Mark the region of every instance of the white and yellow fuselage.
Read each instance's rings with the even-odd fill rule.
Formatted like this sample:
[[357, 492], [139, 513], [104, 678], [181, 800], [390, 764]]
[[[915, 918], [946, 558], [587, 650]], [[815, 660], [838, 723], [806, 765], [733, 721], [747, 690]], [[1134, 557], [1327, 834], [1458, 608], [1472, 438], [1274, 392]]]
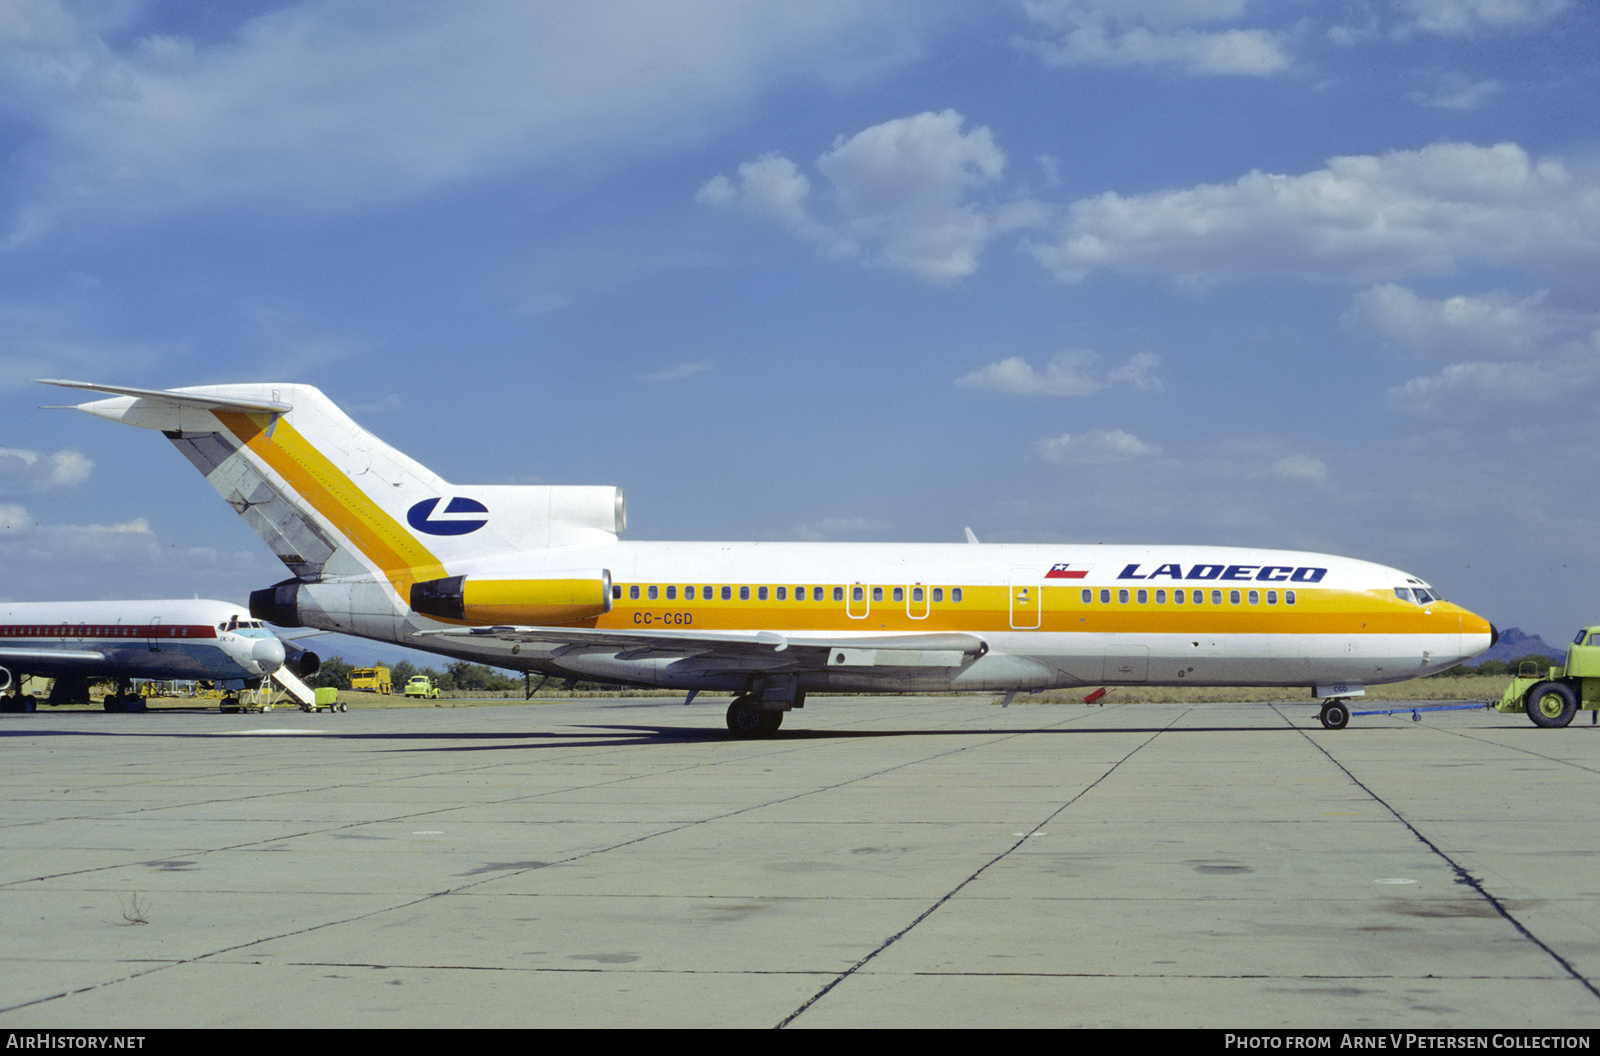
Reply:
[[[567, 625], [672, 640], [688, 633], [775, 634], [792, 643], [889, 636], [969, 635], [988, 647], [953, 664], [836, 664], [808, 676], [809, 688], [848, 691], [1032, 689], [1101, 684], [1304, 685], [1389, 682], [1435, 673], [1488, 648], [1494, 631], [1486, 620], [1434, 596], [1430, 588], [1405, 572], [1366, 562], [1318, 554], [1212, 547], [919, 544], [618, 542], [609, 546], [567, 549], [543, 562], [485, 562], [466, 582], [464, 623], [514, 625], [529, 622], [514, 602], [518, 582], [538, 582], [553, 567], [606, 569], [610, 583], [610, 610]], [[511, 652], [514, 642], [450, 635], [450, 646], [485, 662], [581, 675], [687, 688], [738, 688], [738, 682], [677, 657], [562, 652], [563, 642]], [[411, 615], [402, 634], [437, 632], [437, 623]], [[474, 582], [502, 585], [485, 593], [474, 609]], [[571, 581], [598, 585], [598, 576]]]
[[1306, 686], [1321, 695], [1438, 672], [1489, 647], [1495, 632], [1486, 620], [1440, 599], [1424, 582], [1395, 569], [1341, 557], [1288, 551], [1186, 546], [631, 542], [618, 539], [625, 522], [620, 490], [604, 487], [453, 485], [371, 435], [310, 386], [253, 384], [153, 391], [59, 382], [114, 395], [78, 407], [100, 417], [163, 431], [286, 563], [294, 577], [252, 595], [251, 613], [275, 623], [340, 631], [520, 670], [676, 688], [734, 690], [786, 708], [814, 691], [1020, 690], [1127, 683]]

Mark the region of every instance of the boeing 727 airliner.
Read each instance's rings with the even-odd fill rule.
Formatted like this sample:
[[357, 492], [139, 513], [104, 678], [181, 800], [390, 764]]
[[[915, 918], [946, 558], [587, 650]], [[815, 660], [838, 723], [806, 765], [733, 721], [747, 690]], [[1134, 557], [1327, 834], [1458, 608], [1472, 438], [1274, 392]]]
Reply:
[[622, 492], [609, 486], [456, 486], [363, 430], [313, 386], [246, 384], [154, 390], [52, 381], [110, 395], [77, 408], [109, 420], [162, 431], [277, 553], [293, 577], [251, 595], [251, 614], [278, 625], [338, 631], [516, 670], [637, 685], [735, 693], [726, 721], [735, 735], [766, 735], [814, 692], [1028, 691], [1059, 687], [1141, 684], [1304, 687], [1322, 701], [1322, 724], [1337, 729], [1349, 719], [1345, 700], [1368, 685], [1438, 672], [1491, 646], [1497, 634], [1488, 621], [1449, 602], [1416, 576], [1365, 561], [1312, 553], [1197, 546], [633, 542], [618, 539], [626, 524]]
[[[54, 679], [47, 704], [86, 703], [90, 682], [111, 679], [118, 687], [104, 702], [106, 711], [140, 706], [140, 698], [132, 692], [131, 679], [209, 680], [236, 689], [279, 671], [286, 663], [299, 674], [315, 674], [317, 657], [283, 642], [263, 623], [246, 615], [239, 605], [210, 600], [50, 602], [0, 604], [0, 691], [17, 686], [28, 676]], [[34, 700], [17, 694], [0, 699], [0, 710], [31, 710]]]

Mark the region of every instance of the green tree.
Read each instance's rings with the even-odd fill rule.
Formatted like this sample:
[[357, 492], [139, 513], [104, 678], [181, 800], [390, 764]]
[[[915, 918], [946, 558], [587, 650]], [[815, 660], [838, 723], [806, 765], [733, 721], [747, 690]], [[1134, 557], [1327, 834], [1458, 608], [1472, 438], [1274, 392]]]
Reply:
[[1522, 670], [1522, 665], [1527, 664], [1535, 674], [1543, 676], [1551, 665], [1563, 662], [1554, 660], [1546, 654], [1540, 653], [1536, 653], [1523, 656], [1511, 661], [1507, 665], [1508, 670], [1513, 673], [1517, 673]]
[[334, 688], [342, 690], [350, 690], [350, 675], [355, 666], [347, 662], [341, 657], [336, 656], [322, 661], [318, 673], [307, 682], [314, 688]]
[[448, 676], [451, 684], [449, 688], [475, 692], [489, 692], [509, 690], [517, 688], [518, 683], [512, 679], [485, 665], [460, 661], [449, 665]]

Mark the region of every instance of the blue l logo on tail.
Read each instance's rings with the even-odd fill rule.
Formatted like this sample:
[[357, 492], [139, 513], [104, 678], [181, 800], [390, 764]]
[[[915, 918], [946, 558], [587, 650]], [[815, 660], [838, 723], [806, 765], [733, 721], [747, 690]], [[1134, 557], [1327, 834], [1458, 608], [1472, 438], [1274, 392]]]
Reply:
[[[487, 522], [487, 516], [471, 519], [431, 519], [440, 498], [433, 498], [418, 502], [409, 509], [407, 515], [407, 523], [417, 531], [436, 536], [452, 536], [468, 534], [484, 526]], [[475, 500], [459, 496], [451, 499], [443, 511], [442, 516], [465, 514], [488, 514], [487, 507]]]

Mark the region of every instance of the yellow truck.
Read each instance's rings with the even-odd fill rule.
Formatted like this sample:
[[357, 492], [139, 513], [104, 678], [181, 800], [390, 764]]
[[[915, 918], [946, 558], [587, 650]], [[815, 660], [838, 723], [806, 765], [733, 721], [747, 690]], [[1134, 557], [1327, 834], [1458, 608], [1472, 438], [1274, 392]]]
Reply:
[[390, 670], [382, 665], [373, 667], [351, 669], [350, 684], [352, 690], [363, 690], [391, 696], [393, 689]]
[[1551, 666], [1543, 676], [1530, 671], [1520, 671], [1495, 707], [1502, 713], [1525, 712], [1535, 725], [1546, 728], [1560, 728], [1569, 725], [1578, 710], [1600, 711], [1600, 626], [1584, 627], [1568, 647], [1565, 665]]

